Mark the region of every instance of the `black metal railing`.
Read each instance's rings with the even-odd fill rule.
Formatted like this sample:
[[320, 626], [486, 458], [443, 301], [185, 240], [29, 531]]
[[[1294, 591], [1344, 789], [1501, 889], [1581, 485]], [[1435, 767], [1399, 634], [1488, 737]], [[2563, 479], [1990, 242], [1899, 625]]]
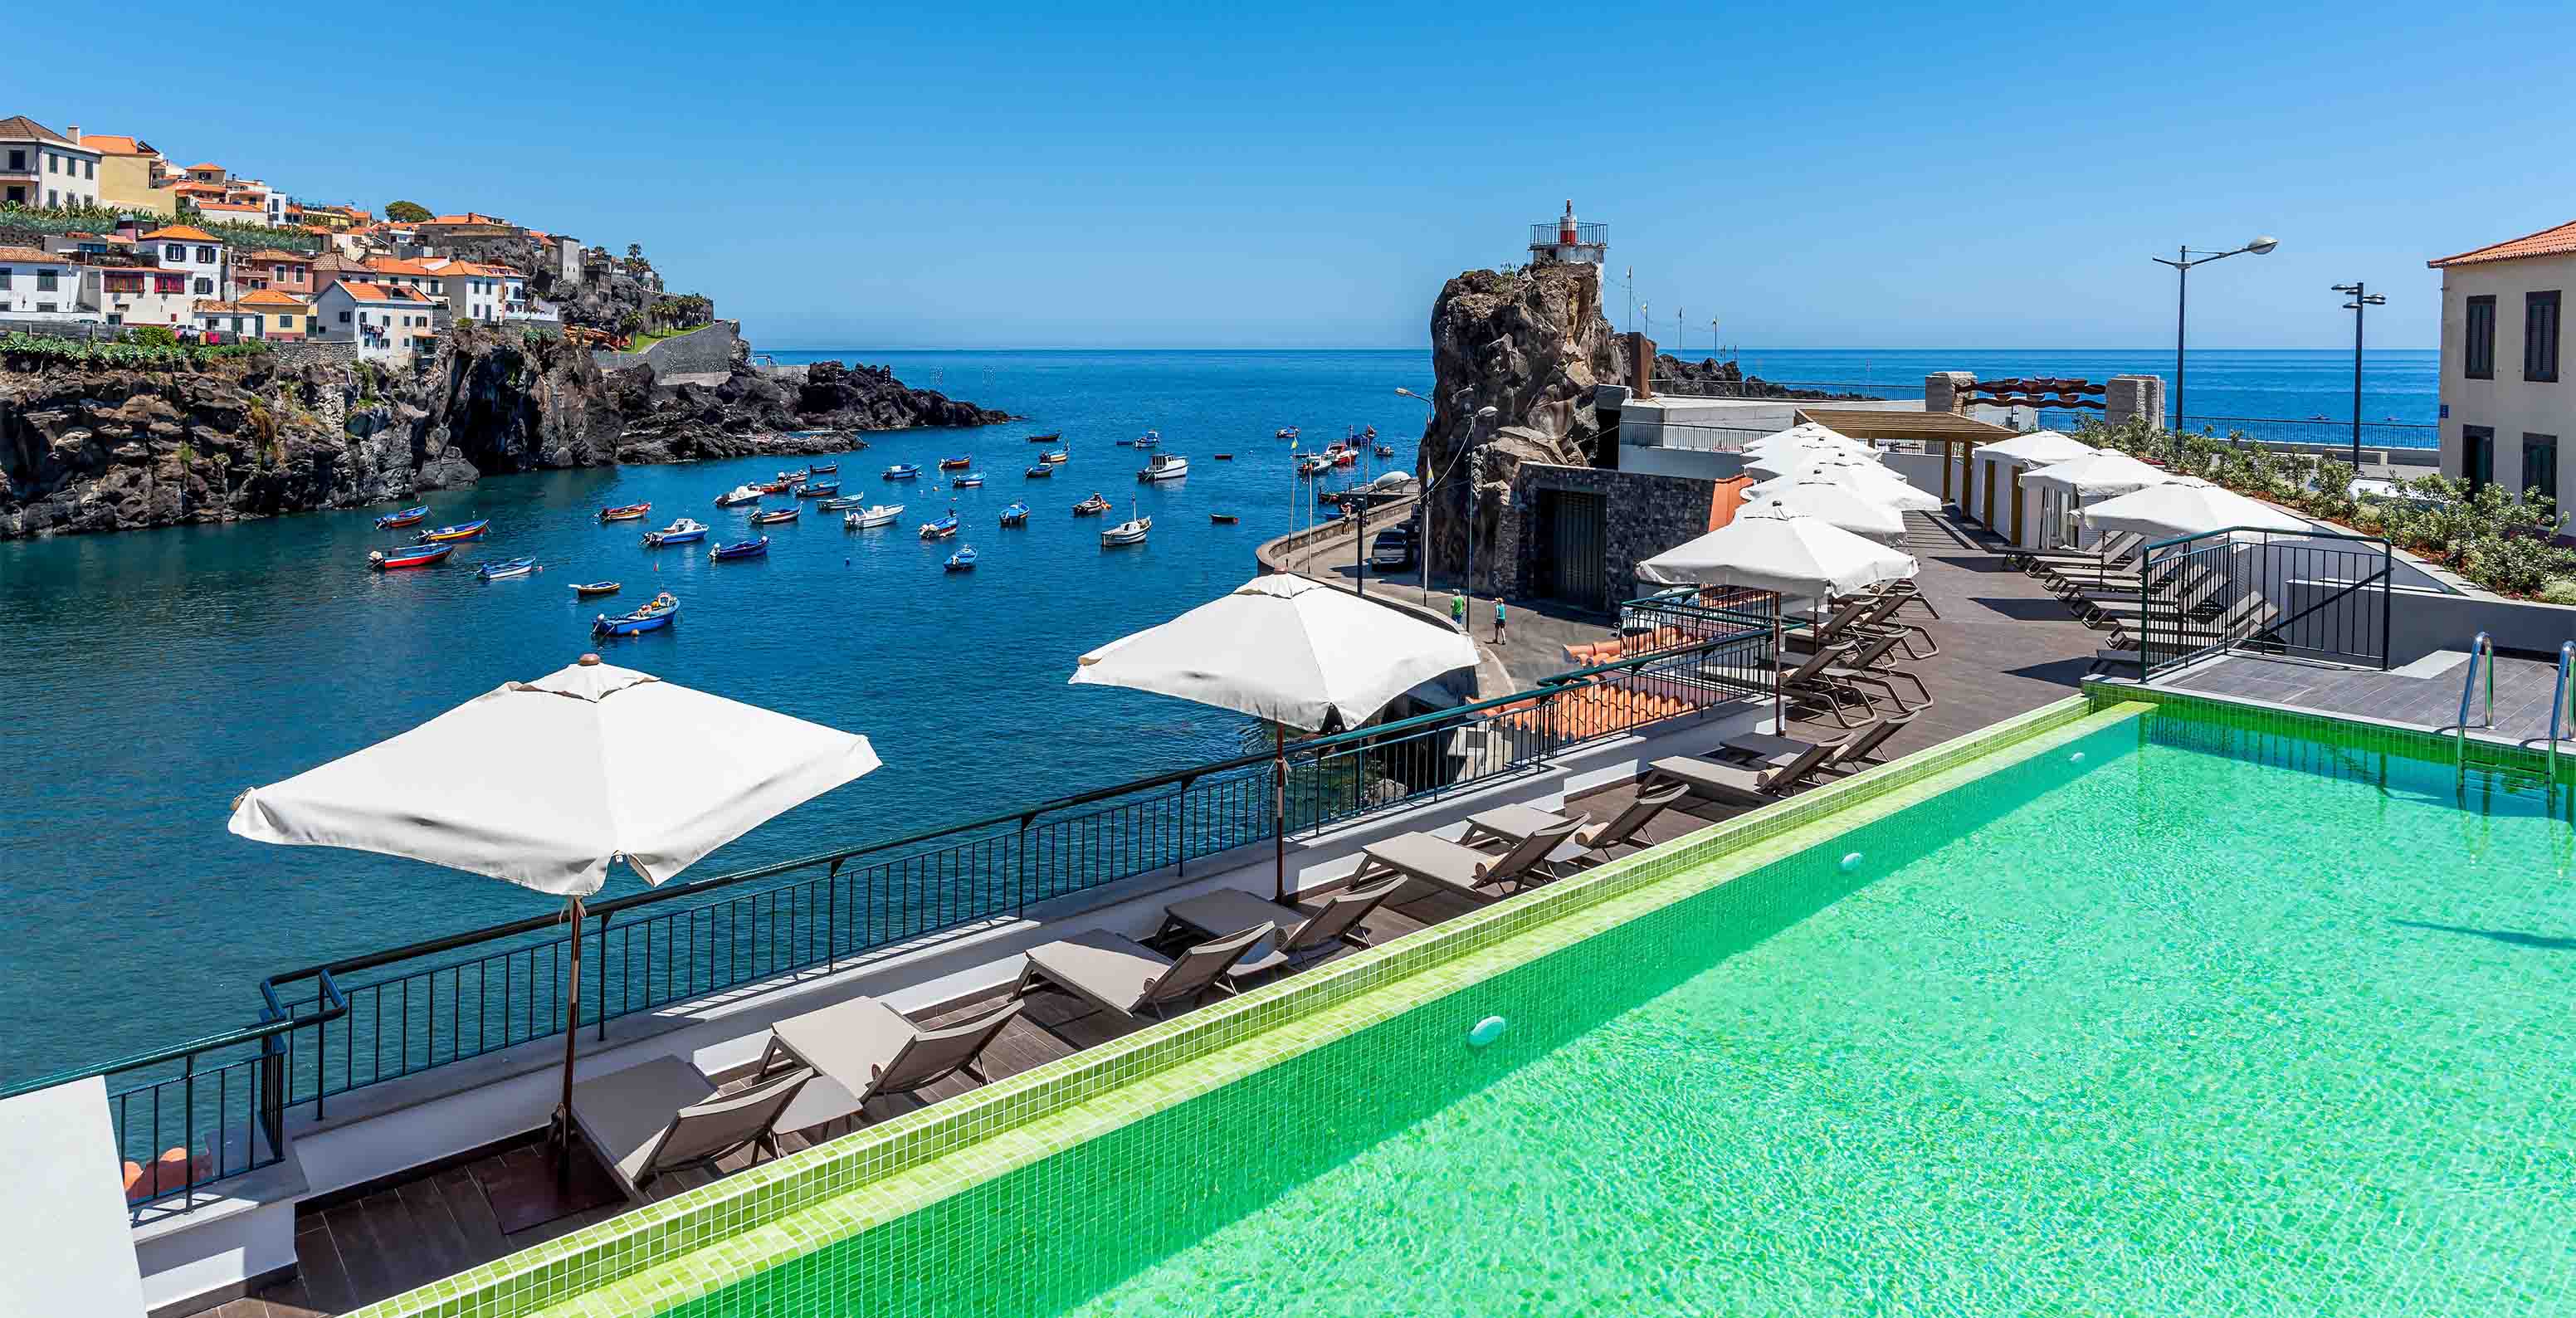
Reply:
[[[1862, 382], [1829, 382], [1701, 378], [1686, 376], [1651, 376], [1650, 383], [1655, 396], [1707, 397], [1788, 402], [1882, 401], [1889, 386]], [[1800, 397], [1804, 394], [1819, 395], [1814, 397]]]
[[2145, 549], [2141, 563], [2141, 656], [2146, 679], [2216, 652], [2230, 650], [2387, 667], [2393, 552], [2388, 540], [2316, 529], [2300, 532], [2231, 528], [2155, 542]]

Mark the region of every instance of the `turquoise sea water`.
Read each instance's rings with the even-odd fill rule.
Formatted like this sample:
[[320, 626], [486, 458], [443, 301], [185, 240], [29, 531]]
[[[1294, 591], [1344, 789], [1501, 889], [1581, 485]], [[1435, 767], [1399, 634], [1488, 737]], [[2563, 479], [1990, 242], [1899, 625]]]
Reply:
[[[1030, 417], [985, 431], [891, 433], [840, 464], [846, 492], [901, 498], [909, 521], [947, 505], [930, 485], [888, 486], [875, 476], [886, 464], [973, 452], [990, 483], [957, 499], [982, 564], [974, 574], [942, 574], [936, 551], [902, 530], [850, 535], [817, 514], [775, 532], [767, 561], [711, 567], [699, 553], [640, 551], [635, 524], [597, 525], [598, 506], [640, 500], [729, 529], [712, 496], [782, 466], [776, 459], [503, 477], [427, 498], [436, 522], [491, 515], [496, 531], [436, 571], [378, 576], [360, 566], [366, 549], [390, 543], [367, 509], [216, 527], [0, 543], [0, 681], [9, 698], [0, 797], [0, 1010], [16, 1046], [0, 1056], [0, 1082], [246, 1023], [263, 974], [543, 911], [544, 899], [498, 883], [356, 853], [262, 847], [223, 832], [233, 795], [392, 735], [503, 681], [551, 670], [589, 648], [588, 619], [668, 586], [685, 601], [676, 629], [612, 646], [616, 661], [873, 736], [886, 768], [776, 821], [701, 864], [702, 873], [915, 831], [1234, 752], [1239, 725], [1230, 717], [1173, 700], [1063, 684], [1078, 653], [1212, 597], [1252, 574], [1251, 546], [1313, 510], [1290, 486], [1275, 428], [1301, 424], [1312, 441], [1374, 424], [1409, 465], [1422, 408], [1391, 390], [1431, 384], [1422, 352], [778, 353], [890, 363], [903, 378]], [[1757, 368], [1789, 378], [1848, 375], [1854, 362], [1901, 387], [1917, 356], [1956, 366], [1981, 354], [1751, 354]], [[1149, 546], [1107, 555], [1066, 509], [1095, 488], [1157, 517]], [[1138, 491], [1136, 452], [1113, 444], [1151, 426], [1195, 466], [1184, 485]], [[2317, 375], [2304, 354], [2260, 354], [2240, 367], [2196, 366], [2213, 383], [2237, 369], [2258, 393]], [[1999, 371], [2103, 374], [2129, 357], [1993, 353]], [[1024, 482], [1028, 433], [1063, 429], [1076, 457], [1055, 480]], [[471, 562], [525, 553], [546, 565], [536, 578], [476, 585]], [[576, 604], [569, 582], [621, 577], [625, 595]], [[1015, 497], [1036, 508], [1027, 530], [999, 531], [994, 516]], [[1210, 526], [1209, 511], [1235, 512], [1239, 526]]]
[[[2449, 769], [2304, 742], [2170, 726], [2145, 743], [2130, 723], [1885, 822], [1604, 941], [1563, 974], [1536, 967], [1461, 994], [1448, 1023], [1495, 1015], [1543, 1031], [1589, 996], [1607, 1018], [1296, 1180], [1256, 1210], [1159, 1255], [1063, 1311], [1087, 1315], [1170, 1313], [2534, 1314], [2564, 1312], [2576, 1258], [2576, 1130], [2563, 1118], [2576, 952], [2568, 831], [2530, 792], [2472, 774], [2463, 805]], [[1210, 1096], [1188, 1135], [1201, 1184], [1225, 1185], [1241, 1158], [1298, 1160], [1271, 1140], [1331, 1143], [1358, 1114], [1318, 1100], [1302, 1134]], [[1368, 1070], [1376, 1087], [1454, 1083], [1466, 1060], [1438, 1041], [1373, 1051], [1364, 1034], [1314, 1064]]]

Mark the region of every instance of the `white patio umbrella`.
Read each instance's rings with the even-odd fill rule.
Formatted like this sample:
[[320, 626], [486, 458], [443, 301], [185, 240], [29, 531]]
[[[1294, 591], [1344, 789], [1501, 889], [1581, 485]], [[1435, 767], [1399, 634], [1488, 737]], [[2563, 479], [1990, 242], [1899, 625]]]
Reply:
[[2048, 465], [2022, 475], [2023, 486], [2051, 489], [2077, 496], [2111, 497], [2175, 480], [2174, 474], [2115, 451], [2099, 451], [2090, 455]]
[[1802, 468], [1790, 475], [1769, 479], [1747, 488], [1746, 497], [1765, 500], [1800, 483], [1823, 481], [1844, 485], [1870, 500], [1898, 511], [1937, 511], [1943, 502], [1937, 496], [1916, 488], [1892, 470], [1874, 462], [1827, 461]]
[[2027, 465], [2041, 466], [2064, 462], [2091, 455], [2099, 451], [2059, 432], [2051, 430], [2038, 430], [2019, 434], [2007, 439], [1977, 446], [1975, 453], [1980, 456], [2007, 459]]
[[1277, 757], [1275, 811], [1276, 896], [1285, 897], [1284, 855], [1286, 772], [1284, 729], [1320, 730], [1336, 720], [1345, 728], [1358, 727], [1398, 696], [1425, 681], [1479, 662], [1475, 645], [1466, 635], [1303, 576], [1274, 574], [1254, 578], [1230, 593], [1165, 622], [1082, 654], [1069, 683], [1129, 687], [1238, 711], [1273, 723]]
[[1769, 433], [1747, 442], [1743, 447], [1747, 452], [1770, 453], [1783, 450], [1831, 446], [1867, 451], [1869, 446], [1819, 423], [1803, 422], [1786, 429]]
[[1888, 580], [1913, 576], [1918, 566], [1914, 558], [1814, 517], [1798, 515], [1778, 504], [1762, 503], [1742, 508], [1729, 524], [1636, 564], [1639, 576], [1661, 585], [1729, 585], [1809, 597], [1851, 592]]
[[2101, 532], [2135, 532], [2158, 539], [2201, 534], [2233, 528], [2297, 532], [2314, 529], [2313, 525], [2278, 509], [2197, 478], [2179, 477], [2092, 504], [2081, 512], [2084, 523]]
[[655, 886], [782, 811], [876, 769], [880, 762], [867, 738], [670, 683], [589, 656], [533, 682], [509, 682], [402, 734], [236, 798], [228, 831], [264, 843], [342, 847], [416, 859], [478, 873], [567, 898], [572, 928], [562, 1118], [568, 1131], [579, 1002], [583, 898], [602, 889], [610, 862], [620, 859]]
[[1781, 508], [1796, 516], [1812, 517], [1866, 538], [1892, 545], [1902, 539], [1906, 529], [1902, 515], [1889, 505], [1875, 500], [1851, 484], [1820, 478], [1796, 479], [1763, 495], [1753, 506]]

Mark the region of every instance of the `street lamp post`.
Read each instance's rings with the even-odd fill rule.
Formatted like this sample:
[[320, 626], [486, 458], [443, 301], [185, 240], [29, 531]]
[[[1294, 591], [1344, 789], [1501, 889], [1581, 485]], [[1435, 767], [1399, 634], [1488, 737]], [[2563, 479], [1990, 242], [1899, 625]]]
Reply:
[[[1479, 447], [1500, 416], [1499, 409], [1489, 405], [1479, 409], [1474, 416], [1465, 448], [1451, 459], [1449, 467], [1436, 476], [1425, 480], [1417, 502], [1417, 549], [1421, 556], [1420, 585], [1427, 603], [1429, 597], [1432, 571], [1429, 514], [1433, 493], [1455, 469], [1460, 458]], [[1461, 575], [1470, 589], [1473, 556], [1474, 510], [1471, 503], [1467, 513], [1468, 553], [1467, 567]], [[1397, 387], [1396, 393], [1436, 407], [1432, 400], [1407, 388]], [[1471, 498], [1474, 474], [1471, 470]]]
[[2343, 308], [2355, 311], [2355, 333], [2353, 367], [2353, 414], [2351, 436], [2352, 464], [2356, 479], [2361, 473], [2360, 438], [2362, 407], [2364, 320], [2367, 306], [2386, 305], [2385, 295], [2367, 293], [2365, 281], [2356, 281], [2350, 284], [2333, 286], [2332, 291], [2350, 298]]
[[2150, 259], [2175, 269], [2178, 276], [2175, 382], [2175, 419], [2172, 429], [2178, 433], [2184, 429], [2185, 329], [2187, 314], [2187, 275], [2194, 266], [2249, 252], [2258, 255], [2268, 254], [2276, 248], [2277, 240], [2269, 236], [2260, 236], [2235, 250], [2195, 252], [2186, 246], [2179, 248], [2176, 259], [2157, 257]]

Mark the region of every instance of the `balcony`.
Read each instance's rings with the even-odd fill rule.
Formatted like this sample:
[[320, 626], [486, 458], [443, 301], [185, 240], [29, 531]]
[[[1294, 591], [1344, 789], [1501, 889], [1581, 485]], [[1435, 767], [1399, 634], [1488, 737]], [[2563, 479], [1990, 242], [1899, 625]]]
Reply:
[[[1532, 225], [1531, 247], [1552, 247], [1562, 245], [1560, 222], [1553, 220]], [[1607, 227], [1605, 223], [1580, 223], [1576, 225], [1576, 244], [1591, 246], [1605, 245], [1607, 241]]]

